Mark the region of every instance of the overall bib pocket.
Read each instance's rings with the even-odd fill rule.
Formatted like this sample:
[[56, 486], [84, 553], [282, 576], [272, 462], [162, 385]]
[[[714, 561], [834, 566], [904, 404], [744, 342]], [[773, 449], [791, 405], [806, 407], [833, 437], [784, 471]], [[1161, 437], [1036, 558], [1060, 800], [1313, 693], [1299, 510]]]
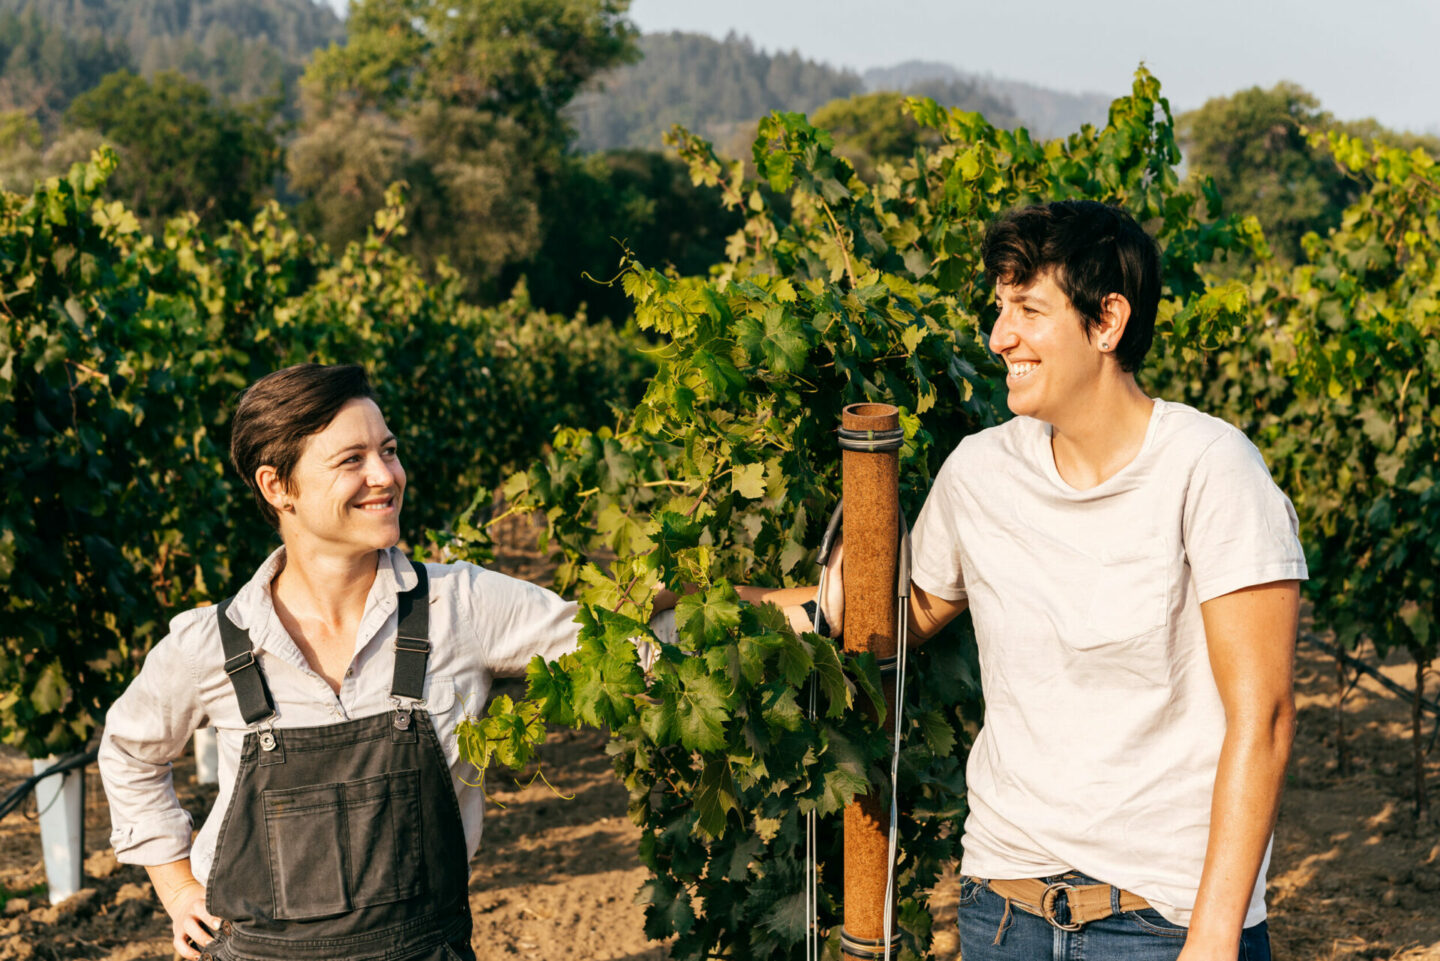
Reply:
[[419, 771], [405, 770], [363, 779], [294, 788], [264, 790], [262, 800], [276, 919], [305, 920], [339, 915], [359, 908], [411, 898], [422, 891], [423, 853], [420, 836]]

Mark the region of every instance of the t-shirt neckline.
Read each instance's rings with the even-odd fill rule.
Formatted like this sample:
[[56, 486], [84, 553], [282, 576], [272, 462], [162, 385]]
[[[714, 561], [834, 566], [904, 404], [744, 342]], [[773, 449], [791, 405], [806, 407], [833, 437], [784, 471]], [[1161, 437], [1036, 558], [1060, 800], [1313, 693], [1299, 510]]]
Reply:
[[1065, 494], [1084, 496], [1101, 493], [1124, 478], [1142, 459], [1152, 445], [1164, 408], [1164, 400], [1151, 397], [1152, 407], [1142, 445], [1133, 458], [1108, 478], [1093, 487], [1081, 489], [1069, 484], [1060, 474], [1056, 465], [1052, 445], [1053, 425], [1041, 421], [1040, 448], [1037, 453], [1044, 472], [1050, 481]]

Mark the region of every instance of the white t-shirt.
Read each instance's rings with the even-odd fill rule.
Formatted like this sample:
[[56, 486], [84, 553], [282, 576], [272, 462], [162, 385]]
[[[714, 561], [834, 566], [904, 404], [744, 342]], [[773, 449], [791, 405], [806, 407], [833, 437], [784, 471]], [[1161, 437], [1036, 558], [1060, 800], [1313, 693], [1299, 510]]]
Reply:
[[[1024, 416], [966, 438], [942, 466], [913, 532], [913, 582], [928, 593], [951, 600], [968, 599], [978, 643], [985, 707], [984, 724], [968, 758], [967, 781], [970, 812], [965, 824], [963, 874], [993, 879], [1041, 877], [1075, 870], [1141, 895], [1174, 924], [1188, 925], [1195, 901], [1209, 832], [1211, 799], [1225, 727], [1225, 715], [1208, 660], [1200, 602], [1255, 584], [1308, 577], [1293, 507], [1271, 478], [1258, 450], [1236, 428], [1187, 406], [1156, 400], [1142, 448], [1132, 462], [1097, 487], [1076, 491], [1060, 477], [1053, 460], [1050, 425]], [[1267, 852], [1245, 921], [1247, 927], [1263, 921]]]

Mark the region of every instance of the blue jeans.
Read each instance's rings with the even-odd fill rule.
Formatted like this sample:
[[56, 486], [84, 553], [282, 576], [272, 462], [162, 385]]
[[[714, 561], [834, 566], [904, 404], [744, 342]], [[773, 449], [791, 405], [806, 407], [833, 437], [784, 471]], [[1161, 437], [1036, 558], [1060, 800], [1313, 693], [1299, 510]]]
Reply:
[[[1154, 909], [1122, 913], [1086, 924], [1080, 930], [1071, 932], [1057, 929], [1045, 919], [1013, 906], [1007, 919], [1006, 901], [980, 882], [965, 877], [961, 883], [958, 916], [961, 957], [967, 961], [1175, 961], [1184, 945], [1187, 929], [1168, 922]], [[1237, 961], [1270, 961], [1268, 931], [1265, 921], [1244, 930]], [[1045, 879], [1046, 882], [1065, 879], [1073, 884], [1094, 884], [1094, 879], [1075, 873]]]

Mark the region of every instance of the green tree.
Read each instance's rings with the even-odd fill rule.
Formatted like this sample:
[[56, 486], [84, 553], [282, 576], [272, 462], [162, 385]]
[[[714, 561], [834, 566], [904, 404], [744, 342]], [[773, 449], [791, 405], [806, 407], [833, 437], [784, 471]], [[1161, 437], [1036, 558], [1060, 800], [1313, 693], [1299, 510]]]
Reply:
[[568, 159], [540, 201], [544, 238], [533, 257], [507, 267], [502, 275], [502, 288], [521, 276], [526, 277], [537, 304], [548, 310], [571, 314], [584, 303], [591, 315], [621, 322], [632, 312], [632, 304], [618, 283], [606, 283], [617, 273], [625, 252], [643, 262], [667, 267], [685, 276], [701, 274], [725, 257], [726, 238], [741, 225], [742, 217], [721, 207], [717, 189], [694, 184], [684, 163], [656, 151], [616, 150]]
[[108, 76], [95, 88], [75, 99], [66, 115], [73, 126], [94, 129], [119, 150], [123, 163], [108, 187], [112, 195], [124, 199], [133, 212], [153, 226], [184, 211], [194, 211], [207, 223], [249, 217], [270, 193], [280, 162], [278, 143], [264, 121], [250, 112], [215, 102], [206, 87], [173, 73], [163, 73], [149, 81], [125, 70]]
[[1312, 231], [1323, 236], [1340, 224], [1343, 211], [1365, 192], [1364, 172], [1337, 164], [1328, 149], [1307, 137], [1307, 131], [1339, 131], [1379, 144], [1410, 150], [1420, 145], [1436, 153], [1440, 143], [1434, 138], [1388, 131], [1373, 120], [1341, 122], [1325, 111], [1313, 95], [1292, 83], [1281, 83], [1267, 90], [1256, 87], [1210, 101], [1179, 118], [1181, 144], [1191, 173], [1212, 180], [1225, 212], [1256, 216], [1273, 251], [1287, 264], [1304, 261], [1303, 236]]
[[922, 146], [932, 149], [940, 143], [939, 134], [932, 129], [923, 128], [903, 109], [906, 98], [903, 94], [887, 91], [866, 94], [830, 102], [816, 111], [811, 119], [816, 126], [829, 132], [834, 139], [836, 151], [850, 161], [863, 178], [873, 181], [876, 164], [895, 162], [911, 156]]
[[[53, 99], [50, 110], [57, 119], [73, 97], [95, 85], [101, 76], [128, 67], [148, 78], [171, 69], [205, 85], [215, 97], [238, 103], [279, 97], [287, 118], [293, 114], [296, 82], [311, 51], [343, 39], [342, 24], [329, 5], [306, 0], [0, 0], [0, 25], [8, 18], [34, 23], [63, 42], [64, 56], [45, 56], [33, 75]], [[29, 103], [0, 104], [30, 109]], [[12, 76], [9, 62], [4, 74]], [[77, 83], [66, 82], [74, 74]]]
[[290, 153], [291, 185], [308, 199], [310, 214], [325, 237], [337, 242], [351, 239], [379, 203], [384, 184], [396, 179], [409, 182], [413, 199], [408, 248], [428, 263], [445, 256], [478, 288], [493, 282], [502, 265], [531, 256], [541, 244], [540, 196], [558, 177], [570, 131], [561, 110], [594, 72], [632, 57], [632, 28], [623, 17], [629, 0], [465, 0], [456, 4], [422, 0], [362, 0], [351, 7], [345, 44], [318, 53], [306, 72], [302, 129]]
[[54, 133], [64, 111], [74, 97], [96, 85], [104, 75], [130, 67], [132, 62], [126, 47], [101, 32], [72, 25], [67, 26], [46, 16], [47, 7], [28, 4], [12, 10], [4, 9], [7, 4], [0, 2], [0, 109], [23, 112], [35, 118], [44, 130]]

